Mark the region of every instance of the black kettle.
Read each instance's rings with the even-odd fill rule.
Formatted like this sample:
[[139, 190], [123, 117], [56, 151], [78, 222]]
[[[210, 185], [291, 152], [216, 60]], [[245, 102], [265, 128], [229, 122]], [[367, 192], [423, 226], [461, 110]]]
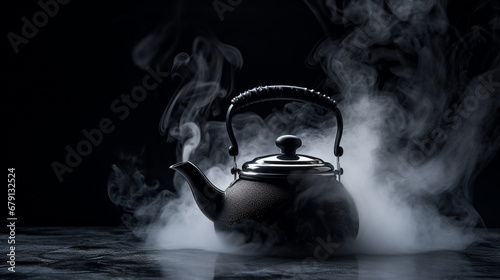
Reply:
[[[249, 90], [232, 99], [226, 115], [226, 126], [232, 144], [229, 148], [229, 154], [234, 157], [235, 166], [230, 170], [236, 178], [224, 192], [215, 187], [195, 165], [188, 161], [174, 164], [170, 168], [180, 172], [186, 179], [190, 186], [196, 202], [201, 210], [214, 224], [216, 232], [226, 236], [235, 234], [242, 242], [268, 244], [270, 248], [283, 248], [291, 252], [300, 253], [313, 252], [321, 243], [333, 244], [340, 249], [346, 240], [355, 238], [358, 234], [359, 222], [357, 210], [352, 198], [340, 181], [343, 170], [340, 166], [339, 159], [343, 152], [340, 142], [343, 129], [343, 120], [334, 100], [317, 92], [305, 88], [290, 86], [264, 86]], [[238, 153], [238, 145], [232, 129], [232, 118], [235, 112], [244, 107], [267, 100], [286, 100], [311, 102], [334, 112], [337, 120], [337, 130], [333, 151], [337, 159], [337, 167], [318, 158], [295, 153], [302, 143], [298, 137], [290, 135], [280, 136], [276, 141], [277, 147], [281, 149], [281, 153], [263, 156], [247, 162], [239, 170], [236, 165], [236, 157]]]

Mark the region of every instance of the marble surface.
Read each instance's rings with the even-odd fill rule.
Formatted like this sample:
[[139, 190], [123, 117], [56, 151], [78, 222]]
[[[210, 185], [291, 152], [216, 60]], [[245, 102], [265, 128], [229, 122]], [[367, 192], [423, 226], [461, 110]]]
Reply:
[[500, 231], [491, 231], [485, 234], [485, 242], [478, 243], [461, 252], [443, 251], [412, 255], [384, 256], [361, 256], [343, 257], [325, 261], [315, 261], [311, 259], [294, 259], [231, 255], [199, 250], [158, 250], [154, 248], [147, 248], [125, 228], [20, 228], [16, 236], [16, 273], [8, 272], [4, 261], [0, 275], [1, 279], [334, 279], [441, 279], [500, 278]]

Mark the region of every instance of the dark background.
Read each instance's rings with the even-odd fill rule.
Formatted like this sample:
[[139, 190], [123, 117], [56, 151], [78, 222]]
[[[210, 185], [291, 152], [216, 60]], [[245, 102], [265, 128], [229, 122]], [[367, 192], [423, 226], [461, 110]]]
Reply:
[[[221, 22], [210, 1], [182, 1], [182, 7], [175, 1], [72, 1], [59, 7], [59, 11], [28, 43], [19, 45], [19, 53], [15, 54], [6, 35], [10, 32], [21, 34], [22, 16], [30, 19], [40, 8], [36, 1], [7, 1], [1, 10], [2, 26], [2, 70], [1, 80], [4, 112], [3, 127], [5, 168], [16, 167], [16, 214], [19, 226], [87, 226], [120, 225], [122, 211], [108, 199], [107, 184], [112, 164], [119, 162], [121, 154], [144, 154], [144, 169], [153, 174], [161, 182], [169, 183], [173, 174], [167, 167], [175, 161], [175, 143], [167, 143], [158, 131], [158, 122], [168, 102], [167, 92], [174, 90], [175, 83], [167, 79], [121, 122], [110, 109], [110, 104], [123, 93], [129, 93], [134, 86], [142, 84], [142, 77], [147, 73], [134, 65], [132, 58], [132, 48], [143, 38], [158, 27], [175, 20], [179, 39], [173, 47], [174, 54], [182, 51], [190, 53], [193, 36], [197, 31], [191, 26], [201, 26], [212, 31], [219, 40], [240, 49], [244, 62], [243, 68], [236, 76], [234, 94], [255, 86], [270, 84], [291, 84], [314, 88], [322, 77], [322, 70], [305, 67], [306, 56], [325, 35], [313, 15], [302, 1], [244, 1], [231, 12], [224, 12], [225, 19]], [[478, 175], [474, 183], [474, 205], [488, 227], [500, 227], [499, 178], [500, 158], [497, 154]], [[74, 147], [85, 138], [80, 131], [98, 128], [100, 120], [107, 117], [117, 126], [71, 173], [65, 174], [63, 182], [58, 181], [51, 166], [53, 160], [64, 164], [67, 145]], [[448, 11], [450, 20], [460, 31], [469, 28], [464, 19], [472, 6], [464, 1], [454, 1]], [[484, 18], [477, 16], [471, 21], [486, 21], [488, 17], [486, 9]]]

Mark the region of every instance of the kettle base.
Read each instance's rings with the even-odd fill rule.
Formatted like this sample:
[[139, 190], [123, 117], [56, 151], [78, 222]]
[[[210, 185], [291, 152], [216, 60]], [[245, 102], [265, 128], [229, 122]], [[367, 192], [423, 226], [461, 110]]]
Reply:
[[293, 207], [292, 203], [286, 203], [275, 209], [274, 214], [269, 216], [264, 220], [247, 219], [241, 222], [229, 225], [221, 223], [215, 223], [215, 228], [220, 238], [231, 246], [252, 250], [257, 253], [268, 255], [295, 257], [318, 255], [326, 259], [331, 256], [343, 254], [344, 244], [357, 236], [358, 228], [358, 221], [352, 219], [347, 201], [317, 203], [311, 202], [306, 203], [299, 208]]

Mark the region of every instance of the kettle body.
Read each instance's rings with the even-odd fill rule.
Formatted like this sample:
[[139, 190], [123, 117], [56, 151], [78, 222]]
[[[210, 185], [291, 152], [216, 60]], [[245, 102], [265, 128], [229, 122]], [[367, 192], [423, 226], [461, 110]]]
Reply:
[[351, 197], [342, 184], [329, 178], [288, 178], [292, 182], [274, 179], [263, 182], [257, 182], [241, 178], [227, 189], [224, 206], [218, 219], [213, 222], [217, 232], [230, 233], [238, 233], [246, 242], [266, 244], [282, 248], [286, 248], [300, 252], [308, 251], [315, 248], [322, 241], [336, 244], [340, 247], [346, 240], [357, 236], [359, 226], [357, 210]]

